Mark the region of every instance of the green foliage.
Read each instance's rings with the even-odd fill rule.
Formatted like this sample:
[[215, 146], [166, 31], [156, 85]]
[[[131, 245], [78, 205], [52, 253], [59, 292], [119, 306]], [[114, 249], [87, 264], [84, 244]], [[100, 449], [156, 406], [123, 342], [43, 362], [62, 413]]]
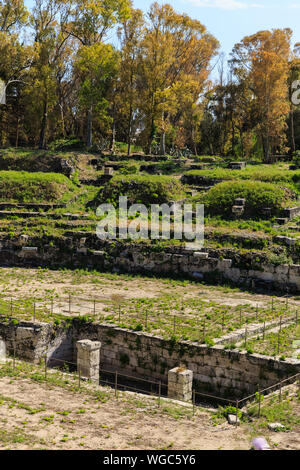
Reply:
[[184, 195], [184, 189], [180, 182], [174, 178], [166, 176], [143, 176], [137, 175], [133, 176], [129, 175], [127, 176], [116, 176], [108, 183], [104, 187], [98, 194], [97, 199], [98, 202], [109, 202], [117, 203], [120, 196], [127, 196], [130, 203], [157, 204], [166, 203], [174, 199], [178, 199]]
[[81, 150], [83, 149], [85, 144], [80, 140], [76, 138], [71, 138], [67, 139], [59, 139], [53, 142], [49, 145], [49, 149], [53, 151], [66, 151]]
[[293, 263], [293, 259], [285, 253], [282, 253], [278, 255], [276, 254], [271, 254], [268, 259], [269, 263], [275, 265], [275, 266], [284, 265], [292, 265]]
[[249, 165], [243, 170], [233, 170], [219, 167], [212, 170], [194, 170], [184, 173], [187, 176], [203, 179], [207, 184], [211, 181], [218, 180], [222, 181], [231, 180], [237, 181], [238, 180], [245, 180], [258, 181], [267, 183], [280, 184], [287, 186], [291, 185], [295, 189], [299, 190], [300, 176], [300, 170], [293, 172], [278, 165], [261, 165], [257, 166], [255, 165], [251, 166]]
[[293, 163], [298, 167], [300, 167], [300, 152], [299, 150], [295, 152], [293, 156]]
[[[216, 414], [220, 417], [224, 417], [227, 418], [229, 414], [234, 415], [236, 415], [237, 410], [236, 407], [232, 406], [227, 406], [225, 407], [219, 407], [218, 413]], [[238, 418], [241, 419], [243, 415], [242, 411], [238, 409]]]
[[70, 199], [70, 193], [75, 192], [75, 187], [69, 179], [63, 175], [54, 173], [33, 173], [10, 171], [0, 171], [0, 199], [6, 201], [10, 200], [20, 202], [57, 202], [61, 200], [66, 200]]
[[126, 354], [120, 353], [120, 361], [123, 367], [124, 366], [129, 365], [130, 361], [129, 356]]
[[270, 208], [274, 215], [278, 214], [283, 206], [285, 201], [285, 191], [274, 184], [250, 181], [232, 181], [220, 183], [210, 189], [203, 199], [205, 206], [206, 212], [212, 215], [221, 215], [227, 217], [232, 216], [232, 208], [237, 198], [242, 198], [246, 199], [245, 211], [242, 217], [249, 218], [263, 217], [263, 209]]

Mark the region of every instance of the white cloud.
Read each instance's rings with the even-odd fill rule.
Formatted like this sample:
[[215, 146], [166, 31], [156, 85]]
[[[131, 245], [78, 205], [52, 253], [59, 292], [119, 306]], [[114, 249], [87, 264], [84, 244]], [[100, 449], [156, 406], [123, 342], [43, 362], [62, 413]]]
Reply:
[[203, 7], [209, 7], [222, 9], [227, 10], [238, 10], [256, 7], [262, 7], [262, 5], [260, 4], [252, 4], [236, 0], [185, 0], [191, 3], [192, 3], [196, 6]]

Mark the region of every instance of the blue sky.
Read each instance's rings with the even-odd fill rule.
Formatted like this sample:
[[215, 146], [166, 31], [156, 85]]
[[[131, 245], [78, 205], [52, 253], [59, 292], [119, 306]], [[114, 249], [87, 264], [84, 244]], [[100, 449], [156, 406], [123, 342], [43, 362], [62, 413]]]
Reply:
[[[257, 31], [275, 28], [290, 28], [294, 31], [293, 43], [300, 42], [300, 0], [194, 0], [171, 0], [164, 2], [160, 0], [159, 3], [168, 3], [173, 6], [176, 11], [187, 13], [192, 17], [201, 21], [207, 28], [219, 41], [221, 45], [221, 50], [225, 52], [228, 58], [234, 44], [238, 42], [245, 36], [256, 33]], [[133, 0], [134, 7], [147, 11], [153, 0]], [[26, 5], [29, 7], [33, 5], [33, 0], [25, 0]]]

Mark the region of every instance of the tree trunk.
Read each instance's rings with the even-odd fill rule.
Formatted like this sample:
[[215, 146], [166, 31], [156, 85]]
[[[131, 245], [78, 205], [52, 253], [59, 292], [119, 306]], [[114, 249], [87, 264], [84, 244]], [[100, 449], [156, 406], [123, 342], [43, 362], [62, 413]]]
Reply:
[[132, 105], [130, 105], [129, 117], [128, 124], [127, 141], [128, 146], [127, 151], [127, 155], [130, 156], [131, 146], [131, 141], [132, 123]]
[[18, 148], [19, 144], [19, 127], [20, 119], [18, 116], [17, 120], [16, 133], [16, 137], [15, 148]]
[[113, 120], [112, 133], [111, 140], [110, 151], [113, 153], [115, 149], [116, 135], [116, 121], [115, 117], [116, 113], [115, 107], [114, 105], [113, 112]]
[[48, 119], [48, 98], [47, 95], [44, 101], [44, 105], [43, 116], [41, 126], [40, 138], [39, 143], [39, 148], [41, 149], [45, 149], [46, 147], [46, 134]]
[[270, 152], [269, 141], [269, 137], [267, 136], [265, 137], [264, 135], [263, 139], [263, 143], [264, 159], [265, 163], [269, 163], [270, 161]]
[[92, 133], [93, 129], [92, 128], [92, 117], [93, 111], [92, 106], [91, 106], [87, 113], [87, 139], [86, 143], [88, 148], [92, 147], [93, 142]]
[[293, 105], [291, 105], [290, 116], [291, 135], [291, 153], [292, 155], [296, 152], [295, 137], [294, 118], [294, 114]]
[[166, 135], [164, 131], [161, 133], [160, 142], [160, 155], [165, 155], [166, 151], [165, 146], [165, 137]]

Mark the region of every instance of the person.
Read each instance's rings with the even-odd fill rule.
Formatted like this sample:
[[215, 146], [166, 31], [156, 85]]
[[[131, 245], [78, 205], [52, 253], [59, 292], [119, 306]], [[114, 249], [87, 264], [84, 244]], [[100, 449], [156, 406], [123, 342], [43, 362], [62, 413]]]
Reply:
[[255, 450], [270, 450], [270, 446], [269, 445], [264, 437], [258, 437], [253, 439], [252, 444]]

